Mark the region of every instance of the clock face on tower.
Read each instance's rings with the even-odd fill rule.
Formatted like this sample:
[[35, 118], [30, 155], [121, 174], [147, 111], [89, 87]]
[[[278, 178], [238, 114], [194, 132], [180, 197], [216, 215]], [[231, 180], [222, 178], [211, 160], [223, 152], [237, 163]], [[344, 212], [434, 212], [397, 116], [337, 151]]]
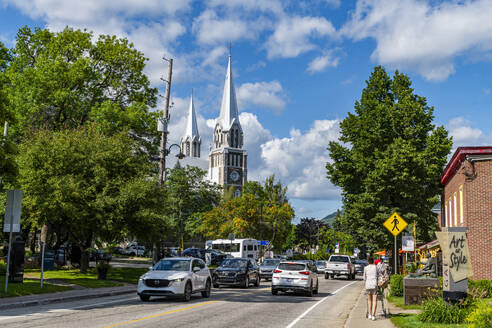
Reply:
[[230, 178], [233, 182], [237, 182], [239, 180], [240, 176], [238, 172], [236, 171], [232, 171], [230, 174]]

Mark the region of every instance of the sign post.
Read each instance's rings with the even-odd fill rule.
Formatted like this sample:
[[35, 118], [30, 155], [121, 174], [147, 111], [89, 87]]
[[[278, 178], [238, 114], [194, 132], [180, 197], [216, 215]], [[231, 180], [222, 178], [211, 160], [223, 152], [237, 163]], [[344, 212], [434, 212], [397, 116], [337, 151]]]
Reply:
[[396, 212], [394, 212], [383, 224], [394, 236], [394, 273], [397, 274], [398, 272], [398, 264], [397, 259], [398, 254], [397, 243], [397, 237], [405, 228], [408, 225], [406, 221]]
[[[10, 263], [11, 258], [12, 240], [12, 236], [13, 232], [20, 232], [20, 216], [21, 212], [22, 190], [8, 190], [7, 192], [5, 213], [4, 226], [4, 232], [9, 232], [9, 242], [7, 259], [7, 263], [5, 285], [5, 295], [8, 291], [8, 286]], [[9, 222], [9, 224], [6, 223]]]

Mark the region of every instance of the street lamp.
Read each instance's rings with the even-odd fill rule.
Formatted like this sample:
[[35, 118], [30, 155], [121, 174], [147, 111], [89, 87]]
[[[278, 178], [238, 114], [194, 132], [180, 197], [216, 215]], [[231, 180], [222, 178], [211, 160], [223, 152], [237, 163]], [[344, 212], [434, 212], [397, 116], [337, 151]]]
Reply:
[[174, 146], [178, 147], [179, 151], [179, 153], [175, 156], [179, 159], [183, 159], [185, 156], [184, 152], [183, 154], [180, 145], [176, 144], [171, 144], [168, 149], [165, 149], [164, 152], [164, 156], [165, 156], [169, 155], [172, 147]]

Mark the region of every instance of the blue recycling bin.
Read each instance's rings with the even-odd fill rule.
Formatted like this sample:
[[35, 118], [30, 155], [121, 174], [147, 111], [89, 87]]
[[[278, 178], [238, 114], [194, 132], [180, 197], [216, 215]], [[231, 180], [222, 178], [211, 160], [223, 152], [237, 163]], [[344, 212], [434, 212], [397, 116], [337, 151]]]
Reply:
[[51, 250], [45, 250], [44, 259], [44, 271], [54, 270], [55, 256], [55, 251]]

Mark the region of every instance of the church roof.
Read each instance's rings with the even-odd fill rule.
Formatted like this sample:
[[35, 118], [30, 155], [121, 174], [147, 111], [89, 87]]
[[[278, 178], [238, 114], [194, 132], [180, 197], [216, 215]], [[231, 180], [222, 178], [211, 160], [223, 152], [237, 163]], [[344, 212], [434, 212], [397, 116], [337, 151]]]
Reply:
[[236, 96], [233, 78], [232, 76], [231, 59], [230, 54], [229, 56], [228, 66], [225, 81], [223, 93], [220, 113], [220, 117], [218, 118], [218, 122], [221, 126], [223, 130], [228, 131], [235, 121], [240, 126]]
[[200, 138], [198, 128], [196, 114], [194, 106], [193, 96], [192, 92], [190, 100], [188, 116], [187, 125], [186, 129], [185, 134], [183, 137], [183, 140], [189, 137], [193, 140], [194, 138], [198, 139]]

